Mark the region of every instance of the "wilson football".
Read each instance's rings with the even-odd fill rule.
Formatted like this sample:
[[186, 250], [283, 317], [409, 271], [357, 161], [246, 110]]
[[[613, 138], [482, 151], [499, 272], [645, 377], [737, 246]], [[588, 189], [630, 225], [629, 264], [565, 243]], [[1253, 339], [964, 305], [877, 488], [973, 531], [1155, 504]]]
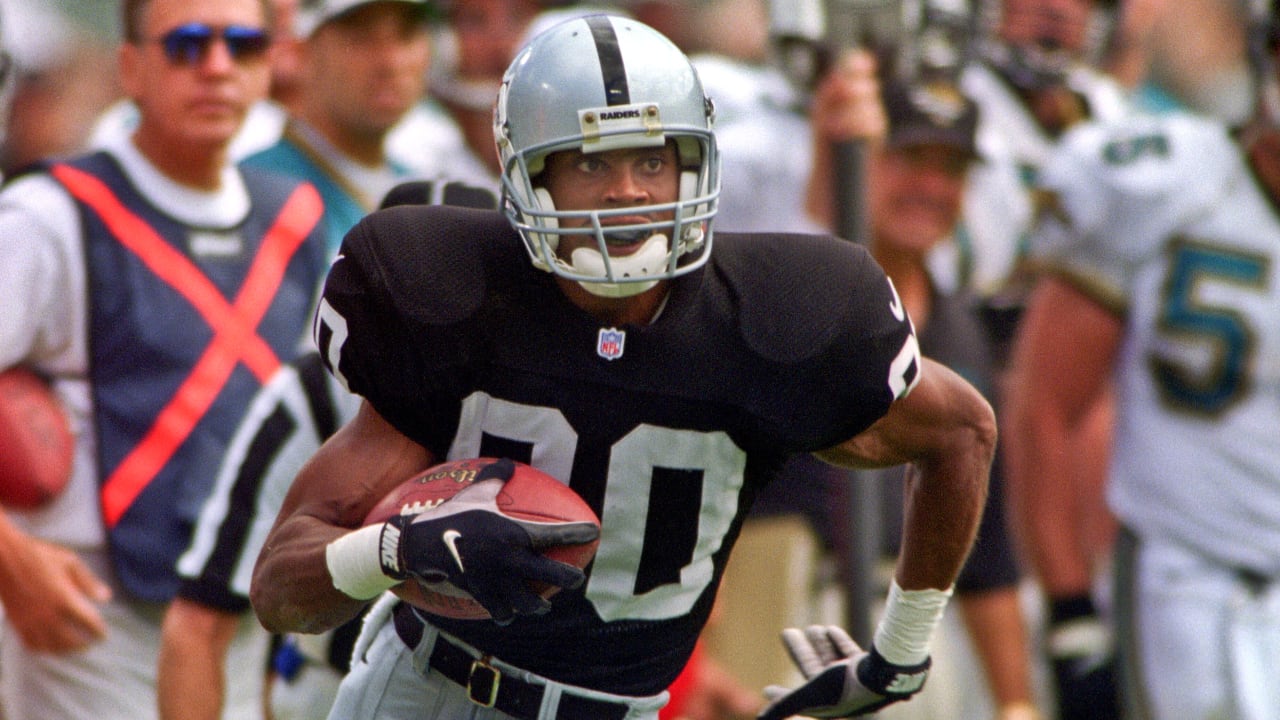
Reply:
[[24, 367], [14, 367], [0, 374], [0, 506], [29, 510], [39, 508], [60, 494], [69, 480], [74, 452], [74, 441], [66, 414], [56, 395], [42, 377]]
[[[592, 522], [599, 527], [599, 519], [582, 498], [564, 483], [532, 466], [516, 462], [514, 475], [507, 480], [497, 498], [498, 509], [504, 514], [516, 519], [540, 522]], [[445, 503], [474, 480], [481, 468], [493, 462], [492, 458], [475, 458], [452, 461], [437, 465], [413, 476], [388, 493], [366, 516], [365, 525], [384, 522], [397, 514], [418, 514]], [[465, 591], [448, 582], [428, 583], [410, 579], [392, 589], [402, 599], [427, 612], [456, 619], [482, 619], [490, 617], [489, 613]], [[590, 543], [554, 546], [543, 552], [548, 557], [583, 569], [593, 559], [598, 545], [597, 540]], [[542, 597], [549, 597], [560, 589], [554, 585], [533, 584]]]

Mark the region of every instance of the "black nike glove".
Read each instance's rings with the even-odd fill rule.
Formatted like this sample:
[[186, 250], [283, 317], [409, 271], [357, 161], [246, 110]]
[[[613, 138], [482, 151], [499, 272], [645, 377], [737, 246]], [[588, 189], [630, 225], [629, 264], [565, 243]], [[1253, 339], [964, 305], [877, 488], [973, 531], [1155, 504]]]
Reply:
[[469, 593], [500, 624], [507, 624], [516, 616], [546, 613], [551, 604], [528, 585], [532, 581], [569, 589], [579, 587], [585, 578], [582, 569], [544, 557], [539, 551], [557, 545], [580, 544], [596, 540], [600, 528], [589, 522], [537, 522], [513, 519], [500, 512], [495, 501], [504, 483], [514, 475], [514, 463], [504, 458], [482, 468], [473, 482], [446, 502], [418, 515], [392, 517], [385, 525], [382, 534], [382, 557], [383, 573], [403, 580], [411, 576], [429, 584], [446, 581]]
[[1049, 621], [1046, 634], [1049, 658], [1054, 680], [1060, 720], [1112, 720], [1120, 717], [1115, 671], [1115, 661], [1110, 631], [1088, 596], [1053, 599], [1050, 604]]
[[781, 720], [798, 715], [816, 718], [839, 718], [866, 715], [893, 703], [910, 698], [923, 687], [931, 663], [929, 659], [915, 666], [899, 666], [888, 662], [872, 647], [869, 652], [862, 650], [843, 629], [837, 626], [811, 626], [803, 630], [791, 628], [783, 631], [783, 639], [792, 658], [808, 682], [793, 690], [772, 685], [764, 693], [772, 702], [758, 715], [758, 720]]

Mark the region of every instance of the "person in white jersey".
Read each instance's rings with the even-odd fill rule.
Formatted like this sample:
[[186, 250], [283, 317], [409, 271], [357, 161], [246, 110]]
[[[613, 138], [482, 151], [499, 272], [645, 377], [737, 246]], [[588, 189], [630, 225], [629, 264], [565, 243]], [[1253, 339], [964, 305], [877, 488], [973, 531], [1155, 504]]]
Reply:
[[1186, 114], [1134, 117], [1123, 123], [1083, 125], [1067, 134], [1040, 174], [1050, 198], [1033, 239], [1032, 252], [1047, 272], [1033, 292], [1014, 348], [1010, 402], [1024, 409], [1021, 422], [1003, 426], [1012, 484], [1019, 486], [1026, 507], [1023, 519], [1042, 524], [1034, 539], [1060, 533], [1046, 507], [1057, 502], [1052, 490], [1069, 481], [1068, 442], [1092, 403], [1114, 382], [1117, 401], [1107, 491], [1108, 505], [1120, 523], [1115, 559], [1115, 631], [1124, 718], [1280, 718], [1280, 695], [1273, 677], [1280, 655], [1280, 450], [1274, 433], [1280, 425], [1280, 277], [1280, 128], [1276, 123], [1276, 15], [1272, 5], [1250, 30], [1260, 89], [1252, 118], [1239, 127]]

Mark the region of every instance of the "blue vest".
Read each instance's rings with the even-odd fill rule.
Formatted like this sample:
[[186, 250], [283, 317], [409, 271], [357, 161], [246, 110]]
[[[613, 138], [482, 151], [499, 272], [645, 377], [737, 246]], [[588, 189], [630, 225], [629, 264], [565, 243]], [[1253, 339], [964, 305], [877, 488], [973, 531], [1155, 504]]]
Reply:
[[299, 354], [325, 263], [321, 200], [312, 186], [267, 173], [247, 170], [242, 173], [253, 204], [247, 219], [230, 228], [191, 227], [161, 212], [140, 194], [110, 155], [99, 153], [49, 168], [51, 175], [65, 186], [80, 207], [85, 245], [89, 307], [90, 373], [96, 421], [102, 504], [114, 564], [125, 590], [143, 600], [168, 601], [178, 588], [175, 562], [188, 545], [194, 524], [232, 435], [254, 394], [277, 367]]

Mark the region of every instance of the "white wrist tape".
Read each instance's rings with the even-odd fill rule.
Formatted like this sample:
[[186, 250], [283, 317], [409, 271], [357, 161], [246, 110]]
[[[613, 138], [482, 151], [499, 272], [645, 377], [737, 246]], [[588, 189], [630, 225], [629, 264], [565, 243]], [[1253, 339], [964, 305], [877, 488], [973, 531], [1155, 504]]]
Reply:
[[1085, 616], [1059, 623], [1046, 632], [1046, 642], [1051, 656], [1057, 658], [1078, 658], [1104, 655], [1109, 652], [1111, 645], [1111, 631], [1103, 620], [1095, 616]]
[[893, 580], [890, 587], [884, 614], [876, 631], [873, 644], [877, 651], [890, 663], [907, 666], [917, 665], [929, 657], [932, 635], [941, 621], [945, 608], [952, 594], [953, 588], [945, 590], [929, 589], [905, 591]]
[[381, 545], [382, 525], [375, 524], [352, 531], [336, 539], [327, 545], [325, 555], [326, 563], [336, 589], [357, 600], [368, 600], [397, 585], [400, 581], [385, 574], [382, 569], [381, 556]]

